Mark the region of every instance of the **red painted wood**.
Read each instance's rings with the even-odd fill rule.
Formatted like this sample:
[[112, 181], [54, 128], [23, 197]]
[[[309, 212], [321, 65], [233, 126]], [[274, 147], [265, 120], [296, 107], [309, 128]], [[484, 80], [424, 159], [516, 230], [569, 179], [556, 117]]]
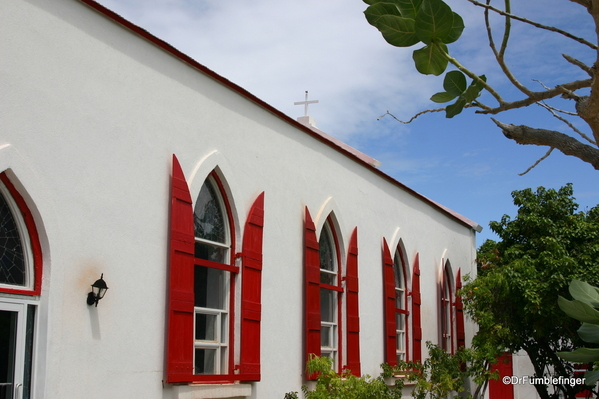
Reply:
[[385, 239], [383, 239], [383, 283], [384, 305], [385, 339], [385, 362], [392, 366], [397, 365], [397, 355], [396, 351], [397, 345], [396, 320], [396, 301], [394, 269], [394, 264], [389, 247]]
[[[305, 211], [304, 261], [305, 311], [305, 361], [307, 362], [312, 354], [319, 356], [321, 355], [321, 321], [320, 298], [320, 268], [319, 245], [316, 235], [316, 229], [307, 207]], [[308, 375], [306, 379], [313, 379], [315, 375]]]
[[455, 305], [456, 325], [457, 348], [465, 347], [465, 326], [464, 319], [463, 304], [461, 298], [462, 297], [458, 295], [458, 291], [462, 288], [461, 275], [461, 271], [462, 270], [458, 269], [456, 280], [456, 290]]
[[193, 381], [194, 284], [194, 229], [192, 201], [186, 180], [177, 158], [173, 154], [173, 159], [171, 183], [170, 230], [169, 265], [168, 314], [166, 381], [172, 383]]
[[359, 306], [359, 289], [358, 266], [358, 254], [357, 231], [357, 226], [353, 232], [349, 244], [349, 248], [347, 261], [346, 282], [347, 293], [346, 297], [347, 321], [347, 367], [355, 376], [361, 376], [360, 351], [360, 329]]
[[513, 376], [512, 354], [507, 352], [499, 357], [498, 361], [492, 366], [491, 371], [499, 371], [499, 379], [496, 380], [492, 379], [489, 380], [489, 399], [514, 399], [514, 392], [513, 385], [503, 383], [502, 378], [506, 376], [510, 377]]
[[17, 205], [20, 211], [26, 226], [32, 252], [33, 256], [33, 290], [14, 288], [0, 288], [0, 292], [29, 295], [40, 295], [41, 291], [43, 267], [43, 259], [40, 240], [36, 225], [32, 214], [24, 199], [15, 187], [5, 172], [1, 172], [0, 178], [10, 193], [13, 199]]
[[240, 372], [244, 380], [260, 381], [260, 367], [261, 311], [262, 267], [263, 255], [262, 251], [263, 245], [264, 209], [264, 192], [258, 196], [251, 208], [246, 222], [243, 239], [241, 294], [241, 321]]
[[422, 337], [421, 314], [421, 303], [420, 280], [419, 255], [417, 253], [414, 263], [412, 279], [412, 289], [411, 293], [412, 299], [412, 336], [413, 356], [412, 360], [416, 362], [422, 362]]

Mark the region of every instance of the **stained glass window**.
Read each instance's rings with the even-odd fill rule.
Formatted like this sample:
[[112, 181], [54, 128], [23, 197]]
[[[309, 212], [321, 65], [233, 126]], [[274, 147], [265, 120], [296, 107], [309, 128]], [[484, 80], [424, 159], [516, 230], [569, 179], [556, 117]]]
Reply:
[[337, 285], [336, 264], [336, 248], [333, 239], [332, 233], [327, 222], [323, 228], [319, 241], [319, 251], [321, 275], [321, 283], [332, 285]]
[[0, 283], [12, 285], [23, 286], [26, 284], [26, 265], [24, 248], [19, 230], [19, 225], [4, 194], [0, 189]]
[[216, 242], [224, 243], [226, 235], [225, 225], [222, 211], [218, 197], [214, 187], [210, 180], [206, 180], [201, 189], [194, 210], [195, 234], [196, 237]]

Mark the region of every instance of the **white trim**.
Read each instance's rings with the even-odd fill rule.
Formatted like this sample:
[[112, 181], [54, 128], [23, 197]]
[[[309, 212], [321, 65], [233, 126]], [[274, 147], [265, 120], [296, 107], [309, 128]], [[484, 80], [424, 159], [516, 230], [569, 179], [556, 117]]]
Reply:
[[211, 399], [232, 398], [247, 397], [252, 395], [252, 385], [248, 384], [206, 384], [202, 385], [173, 385], [173, 399]]

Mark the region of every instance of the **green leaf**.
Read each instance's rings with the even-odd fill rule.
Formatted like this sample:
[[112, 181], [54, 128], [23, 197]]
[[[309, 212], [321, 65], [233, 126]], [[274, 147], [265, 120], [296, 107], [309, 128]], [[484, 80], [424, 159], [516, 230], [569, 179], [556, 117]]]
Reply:
[[558, 298], [558, 304], [561, 310], [565, 312], [569, 316], [577, 320], [593, 324], [599, 324], [599, 312], [592, 307], [586, 303], [576, 300], [571, 301], [567, 300], [560, 295]]
[[599, 370], [591, 370], [593, 371], [589, 371], [585, 372], [585, 385], [590, 386], [594, 386], [599, 379]]
[[[476, 99], [480, 94], [484, 87], [482, 84], [477, 81], [473, 81], [468, 88], [464, 93], [463, 96], [467, 103], [470, 103]], [[479, 77], [482, 81], [486, 82], [486, 76], [484, 75], [479, 76]]]
[[430, 45], [413, 52], [413, 58], [415, 62], [416, 68], [421, 74], [431, 74], [437, 76], [443, 73], [447, 67], [448, 61], [443, 52], [447, 53], [447, 47], [443, 44], [439, 44], [437, 45]]
[[386, 2], [381, 2], [372, 5], [364, 11], [365, 16], [369, 23], [374, 26], [380, 31], [387, 42], [392, 45], [400, 47], [409, 47], [419, 42], [415, 30], [413, 19], [402, 17], [399, 8], [394, 4]]
[[460, 96], [457, 101], [453, 104], [446, 107], [446, 118], [452, 118], [462, 112], [463, 109], [466, 104], [465, 100]]
[[462, 17], [458, 14], [454, 12], [453, 15], [453, 22], [451, 31], [448, 35], [444, 43], [448, 44], [457, 41], [461, 35], [465, 27]]
[[367, 20], [370, 24], [378, 28], [378, 21], [381, 17], [386, 16], [401, 16], [400, 10], [398, 9], [396, 5], [386, 2], [381, 2], [372, 5], [365, 10], [364, 13]]
[[439, 103], [443, 103], [448, 102], [454, 99], [456, 96], [446, 92], [439, 92], [435, 94], [430, 98], [433, 102]]
[[578, 336], [586, 342], [591, 343], [599, 343], [599, 325], [587, 323], [583, 323], [581, 327], [577, 330]]
[[467, 86], [466, 77], [462, 72], [458, 71], [450, 71], [445, 76], [443, 84], [443, 88], [449, 93], [456, 97], [462, 94], [466, 90]]
[[563, 359], [572, 362], [589, 363], [599, 361], [599, 348], [579, 348], [572, 352], [557, 352], [556, 355]]
[[406, 18], [388, 15], [380, 18], [377, 23], [377, 27], [387, 42], [393, 46], [402, 47], [409, 47], [419, 42], [419, 40], [415, 32], [413, 19]]
[[414, 19], [416, 18], [417, 13], [421, 6], [423, 0], [395, 0], [394, 2], [400, 10], [403, 17]]
[[585, 282], [578, 280], [571, 280], [569, 287], [569, 291], [573, 298], [580, 301], [587, 303], [594, 307], [599, 307], [599, 294], [595, 287]]
[[423, 0], [415, 19], [416, 33], [421, 41], [428, 45], [435, 41], [444, 43], [448, 40], [452, 38], [453, 28], [453, 13], [450, 7], [441, 0]]

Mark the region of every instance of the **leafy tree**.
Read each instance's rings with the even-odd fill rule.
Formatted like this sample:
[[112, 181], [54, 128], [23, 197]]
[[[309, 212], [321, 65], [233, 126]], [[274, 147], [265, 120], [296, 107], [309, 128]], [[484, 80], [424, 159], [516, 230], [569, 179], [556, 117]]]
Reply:
[[[583, 346], [583, 342], [577, 334], [578, 322], [566, 316], [556, 305], [557, 295], [566, 295], [569, 281], [576, 279], [588, 281], [592, 284], [599, 284], [599, 205], [585, 212], [578, 212], [571, 184], [558, 190], [539, 188], [534, 192], [530, 189], [512, 192], [514, 203], [518, 208], [517, 216], [513, 220], [505, 214], [500, 222], [491, 222], [490, 227], [501, 238], [500, 242], [486, 241], [479, 250], [479, 273], [475, 279], [468, 279], [461, 293], [467, 314], [479, 325], [479, 330], [473, 339], [472, 346], [498, 354], [506, 350], [513, 353], [523, 350], [527, 353], [534, 367], [536, 377], [573, 375], [572, 365], [557, 356], [556, 352]], [[557, 398], [560, 392], [569, 398], [582, 388], [564, 385], [554, 385], [553, 390], [543, 384], [534, 386], [542, 399]]]
[[[592, 38], [586, 39], [557, 28], [549, 26], [512, 14], [510, 0], [503, 0], [503, 8], [492, 6], [492, 0], [466, 0], [477, 7], [482, 7], [488, 43], [498, 65], [510, 84], [510, 88], [500, 95], [498, 82], [488, 82], [486, 76], [474, 72], [451, 55], [448, 46], [460, 38], [464, 30], [464, 20], [442, 0], [364, 0], [369, 6], [364, 13], [368, 22], [379, 30], [387, 42], [398, 47], [420, 46], [412, 53], [417, 71], [423, 74], [442, 75], [450, 65], [453, 69], [444, 76], [443, 91], [432, 95], [431, 100], [437, 103], [454, 102], [442, 108], [426, 110], [413, 117], [408, 123], [423, 113], [439, 111], [445, 111], [447, 117], [452, 118], [467, 107], [474, 107], [477, 113], [493, 115], [537, 104], [545, 108], [550, 114], [566, 124], [573, 134], [569, 135], [558, 131], [504, 123], [492, 118], [506, 137], [520, 144], [546, 146], [550, 149], [540, 162], [556, 148], [567, 155], [575, 156], [599, 170], [599, 81], [595, 72], [599, 62], [596, 32]], [[539, 90], [522, 83], [511, 69], [506, 60], [514, 21], [565, 37], [572, 42], [565, 51], [572, 51], [573, 46], [581, 46], [591, 50], [591, 58], [584, 62], [563, 53], [564, 59], [576, 73], [582, 75], [581, 79], [569, 81], [565, 78], [553, 87], [546, 87], [541, 81]], [[599, 28], [599, 0], [569, 0], [573, 7], [583, 7], [588, 11], [590, 20]], [[499, 16], [503, 21], [503, 28], [498, 42], [494, 34], [495, 25], [491, 16]], [[579, 118], [591, 130], [589, 135], [566, 118]], [[520, 99], [509, 101], [503, 97], [514, 88], [520, 93]], [[480, 96], [483, 91], [490, 95], [490, 102], [481, 100]], [[560, 98], [567, 99], [567, 104], [559, 107], [555, 104]], [[548, 7], [539, 0], [539, 7]]]

